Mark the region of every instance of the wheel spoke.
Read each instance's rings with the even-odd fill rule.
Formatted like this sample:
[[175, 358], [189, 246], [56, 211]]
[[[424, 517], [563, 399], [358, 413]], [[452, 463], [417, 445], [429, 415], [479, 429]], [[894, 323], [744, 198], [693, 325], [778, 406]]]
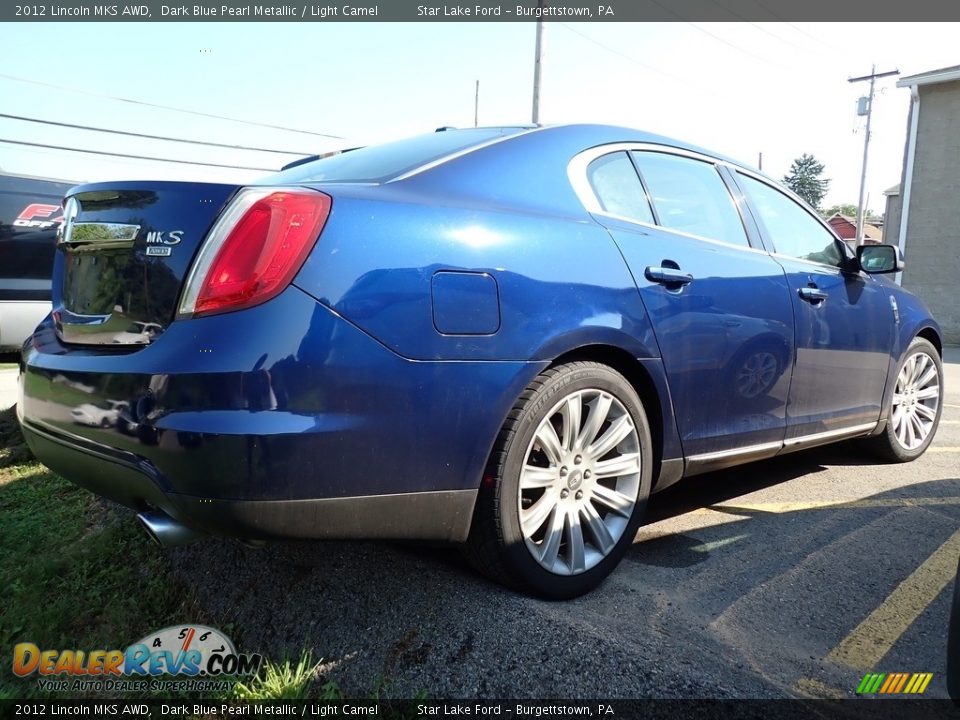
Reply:
[[607, 555], [614, 546], [615, 541], [596, 509], [591, 503], [587, 503], [584, 508], [584, 512], [586, 516], [587, 525], [593, 538], [594, 543], [603, 556]]
[[582, 396], [579, 392], [567, 398], [564, 404], [561, 412], [563, 420], [562, 440], [561, 442], [563, 450], [572, 450], [579, 433], [580, 429], [582, 413]]
[[906, 431], [906, 445], [909, 449], [913, 447], [916, 439], [913, 421], [913, 413], [908, 413], [905, 419]]
[[586, 448], [586, 452], [596, 458], [601, 458], [613, 449], [633, 431], [632, 423], [628, 415], [623, 415], [611, 424], [603, 436], [598, 439], [592, 444]]
[[542, 423], [536, 434], [536, 438], [539, 442], [541, 447], [552, 464], [558, 464], [561, 462], [562, 452], [560, 441], [553, 426], [548, 420]]
[[583, 531], [580, 520], [580, 515], [578, 509], [572, 509], [567, 515], [567, 529], [568, 533], [567, 542], [569, 562], [569, 567], [572, 572], [581, 572], [586, 569], [585, 553]]
[[918, 414], [931, 421], [935, 420], [936, 416], [936, 410], [920, 403], [915, 406], [915, 412]]
[[631, 515], [634, 503], [631, 499], [615, 490], [612, 490], [602, 485], [596, 484], [593, 489], [593, 498], [618, 514], [627, 518]]
[[624, 475], [639, 472], [640, 468], [640, 458], [639, 453], [625, 453], [609, 460], [599, 462], [594, 465], [594, 474], [597, 479], [620, 477]]
[[935, 399], [939, 399], [940, 395], [940, 388], [938, 384], [934, 386], [925, 388], [917, 392], [916, 397], [918, 400]]
[[558, 507], [554, 507], [551, 521], [546, 535], [543, 540], [540, 558], [541, 562], [548, 568], [552, 568], [556, 561], [558, 556], [563, 534], [566, 514]]
[[522, 489], [535, 489], [549, 486], [558, 480], [558, 473], [556, 468], [546, 468], [530, 465], [525, 465], [521, 473], [520, 485]]
[[915, 413], [911, 415], [911, 421], [914, 427], [915, 438], [918, 444], [923, 442], [926, 436], [926, 429], [919, 415]]
[[938, 376], [936, 365], [931, 365], [916, 383], [917, 388], [925, 388]]
[[916, 356], [917, 360], [912, 380], [912, 384], [915, 386], [921, 385], [920, 378], [925, 372], [928, 366], [932, 363], [926, 354], [919, 354]]
[[576, 447], [581, 449], [593, 443], [603, 423], [606, 419], [612, 403], [612, 398], [609, 394], [601, 393], [592, 405], [586, 422], [581, 433], [576, 442]]
[[908, 361], [904, 369], [905, 371], [905, 385], [912, 385], [914, 381], [917, 363], [917, 356], [913, 355]]
[[899, 415], [894, 415], [894, 426], [897, 437], [901, 445], [906, 446], [907, 444], [906, 435], [908, 422], [906, 418], [906, 411], [902, 409], [898, 409]]
[[555, 496], [548, 492], [541, 497], [529, 508], [521, 512], [521, 528], [525, 537], [531, 537], [538, 531], [557, 504]]

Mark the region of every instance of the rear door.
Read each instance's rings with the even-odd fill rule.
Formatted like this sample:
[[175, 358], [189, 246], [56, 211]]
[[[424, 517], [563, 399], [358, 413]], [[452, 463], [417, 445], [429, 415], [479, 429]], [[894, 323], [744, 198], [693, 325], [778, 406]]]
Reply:
[[805, 444], [868, 429], [878, 420], [894, 337], [894, 312], [890, 302], [890, 293], [879, 283], [846, 262], [853, 255], [811, 211], [766, 180], [740, 171], [736, 175], [778, 264], [785, 270], [796, 319], [796, 359], [788, 409], [787, 445]]
[[793, 313], [782, 269], [759, 244], [748, 217], [746, 223], [713, 159], [655, 146], [624, 146], [618, 150], [600, 148], [580, 160], [588, 183], [580, 192], [597, 219], [608, 228], [628, 262], [653, 325], [665, 367], [684, 450], [691, 470], [720, 466], [728, 462], [773, 454], [780, 448], [785, 429], [785, 412], [793, 353]]

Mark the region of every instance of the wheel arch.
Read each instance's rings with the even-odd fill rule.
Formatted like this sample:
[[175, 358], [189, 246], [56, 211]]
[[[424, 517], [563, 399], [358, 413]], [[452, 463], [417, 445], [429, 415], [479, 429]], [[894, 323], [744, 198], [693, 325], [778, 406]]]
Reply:
[[679, 450], [679, 442], [670, 397], [660, 359], [640, 360], [622, 348], [605, 344], [589, 344], [572, 349], [554, 358], [548, 367], [553, 367], [575, 361], [593, 361], [610, 367], [625, 377], [641, 399], [648, 416], [653, 444], [653, 491], [658, 491], [680, 479], [682, 472], [682, 456]]
[[942, 339], [937, 331], [933, 327], [925, 326], [916, 333], [916, 336], [928, 340], [933, 345], [942, 359], [943, 355], [943, 348]]

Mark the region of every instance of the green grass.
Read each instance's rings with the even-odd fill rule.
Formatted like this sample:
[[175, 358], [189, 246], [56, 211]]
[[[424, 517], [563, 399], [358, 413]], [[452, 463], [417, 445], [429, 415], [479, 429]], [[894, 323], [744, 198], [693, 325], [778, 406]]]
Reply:
[[[19, 642], [31, 642], [43, 649], [121, 649], [152, 631], [185, 621], [217, 626], [233, 637], [239, 631], [228, 619], [207, 617], [188, 588], [175, 581], [163, 552], [150, 542], [130, 513], [62, 479], [34, 460], [20, 433], [12, 408], [0, 412], [0, 665], [0, 698], [78, 697], [76, 693], [51, 693], [38, 690], [35, 675], [24, 680], [12, 673], [12, 649]], [[294, 699], [346, 700], [338, 685], [320, 679], [318, 666], [305, 651], [297, 661], [267, 662], [257, 676], [238, 684], [220, 700]], [[181, 693], [182, 699], [200, 697], [195, 693]], [[370, 696], [376, 700], [382, 680]]]
[[[163, 554], [147, 541], [130, 516], [53, 474], [30, 457], [16, 430], [11, 411], [0, 413], [0, 587], [4, 600], [0, 605], [0, 648], [9, 653], [18, 642], [32, 642], [45, 649], [120, 649], [151, 631], [178, 621], [197, 620], [197, 609], [191, 605], [190, 595], [170, 577]], [[20, 695], [35, 695], [35, 683], [14, 677], [9, 656], [0, 666], [0, 691]]]
[[[295, 666], [288, 659], [279, 663], [265, 662], [259, 673], [249, 681], [240, 681], [234, 688], [234, 698], [242, 700], [298, 700], [307, 699], [310, 686], [319, 671], [320, 663], [313, 663], [311, 653], [304, 650]], [[342, 699], [339, 688], [331, 683], [324, 687], [319, 699]]]

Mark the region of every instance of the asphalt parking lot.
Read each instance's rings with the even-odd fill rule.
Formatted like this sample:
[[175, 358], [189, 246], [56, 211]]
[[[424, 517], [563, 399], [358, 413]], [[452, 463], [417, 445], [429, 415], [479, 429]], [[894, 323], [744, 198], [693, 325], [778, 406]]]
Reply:
[[549, 603], [517, 595], [479, 578], [452, 549], [388, 543], [295, 543], [255, 550], [221, 539], [167, 551], [179, 579], [194, 587], [203, 610], [231, 626], [241, 650], [261, 650], [271, 657], [295, 656], [308, 647], [346, 692], [365, 694], [382, 682], [382, 695], [406, 698], [424, 690], [432, 698], [515, 697], [852, 697], [865, 672], [934, 673], [924, 696], [945, 697], [946, 628], [952, 583], [960, 551], [960, 350], [947, 351], [946, 404], [937, 439], [924, 457], [909, 465], [879, 465], [850, 444], [826, 447], [687, 480], [652, 499], [649, 521], [619, 568], [598, 591], [571, 602]]

